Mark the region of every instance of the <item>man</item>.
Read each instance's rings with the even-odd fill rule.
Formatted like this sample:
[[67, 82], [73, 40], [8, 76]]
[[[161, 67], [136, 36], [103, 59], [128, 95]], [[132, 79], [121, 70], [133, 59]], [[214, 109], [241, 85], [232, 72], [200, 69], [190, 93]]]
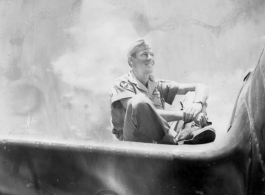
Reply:
[[[158, 79], [152, 75], [155, 63], [153, 50], [145, 40], [138, 40], [130, 47], [128, 54], [128, 61], [129, 65], [132, 69], [129, 73], [118, 78], [112, 87], [110, 95], [111, 99], [111, 122], [113, 126], [113, 132], [119, 140], [153, 143], [176, 144], [184, 144], [182, 143], [193, 144], [207, 143], [215, 140], [215, 132], [208, 124], [205, 111], [206, 105], [206, 101], [208, 97], [208, 89], [205, 85], [199, 84], [181, 84], [174, 81], [170, 81]], [[183, 95], [191, 91], [195, 91], [195, 95], [191, 103], [185, 102], [185, 109], [178, 111], [171, 111], [165, 110], [165, 102], [172, 104], [176, 94]], [[178, 121], [177, 128], [170, 123], [174, 121]]]

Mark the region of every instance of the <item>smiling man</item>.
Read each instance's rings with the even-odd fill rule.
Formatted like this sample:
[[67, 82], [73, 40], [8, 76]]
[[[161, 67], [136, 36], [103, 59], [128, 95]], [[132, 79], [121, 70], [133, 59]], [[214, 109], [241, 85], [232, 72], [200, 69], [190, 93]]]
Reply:
[[[129, 73], [122, 76], [117, 79], [111, 89], [110, 95], [111, 99], [111, 123], [113, 127], [113, 132], [119, 140], [152, 143], [177, 144], [199, 144], [212, 142], [215, 138], [215, 132], [213, 128], [208, 125], [206, 114], [206, 101], [208, 97], [209, 90], [205, 85], [199, 84], [182, 84], [174, 81], [170, 81], [156, 78], [152, 75], [155, 65], [154, 54], [151, 47], [145, 40], [142, 39], [135, 42], [130, 48], [127, 56], [129, 65], [132, 69]], [[184, 104], [185, 109], [177, 111], [171, 111], [165, 110], [165, 103], [172, 104], [176, 95], [185, 95], [191, 91], [195, 91], [195, 96], [186, 96]]]

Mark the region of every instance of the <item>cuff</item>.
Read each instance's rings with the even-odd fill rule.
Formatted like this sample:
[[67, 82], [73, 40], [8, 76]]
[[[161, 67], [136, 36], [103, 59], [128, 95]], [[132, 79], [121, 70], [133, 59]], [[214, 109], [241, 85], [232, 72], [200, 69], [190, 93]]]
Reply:
[[111, 101], [111, 105], [114, 101], [115, 102], [119, 100], [127, 98], [131, 98], [131, 97], [135, 96], [135, 94], [131, 92], [127, 91], [126, 92], [120, 93], [112, 96]]

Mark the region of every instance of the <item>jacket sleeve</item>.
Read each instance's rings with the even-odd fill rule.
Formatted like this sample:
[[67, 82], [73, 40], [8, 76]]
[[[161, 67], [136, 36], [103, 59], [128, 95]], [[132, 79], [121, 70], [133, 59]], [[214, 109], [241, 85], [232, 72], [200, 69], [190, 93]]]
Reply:
[[158, 90], [159, 90], [161, 94], [165, 101], [166, 102], [171, 105], [173, 103], [175, 96], [176, 95], [178, 91], [179, 83], [174, 81], [164, 80], [160, 80], [158, 81], [157, 82]]
[[133, 87], [127, 80], [116, 80], [111, 88], [110, 95], [110, 100], [111, 104], [122, 99], [127, 98], [133, 97], [135, 95]]

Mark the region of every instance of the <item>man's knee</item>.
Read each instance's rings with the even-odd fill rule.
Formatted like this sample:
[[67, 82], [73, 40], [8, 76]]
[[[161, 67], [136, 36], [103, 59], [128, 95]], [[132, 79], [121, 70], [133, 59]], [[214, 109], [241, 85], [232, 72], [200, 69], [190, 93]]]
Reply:
[[129, 103], [130, 107], [131, 105], [133, 109], [138, 109], [144, 107], [146, 107], [146, 105], [150, 105], [151, 103], [150, 99], [143, 94], [138, 94], [136, 95], [130, 99]]
[[[184, 97], [182, 101], [182, 103], [184, 107], [185, 108], [192, 104], [194, 100], [195, 94], [195, 92], [188, 92]], [[202, 111], [203, 112], [206, 114], [207, 103], [206, 102], [203, 106]]]
[[195, 96], [195, 92], [190, 92], [186, 93], [186, 94], [183, 99], [182, 102], [184, 106], [184, 108], [192, 104]]

